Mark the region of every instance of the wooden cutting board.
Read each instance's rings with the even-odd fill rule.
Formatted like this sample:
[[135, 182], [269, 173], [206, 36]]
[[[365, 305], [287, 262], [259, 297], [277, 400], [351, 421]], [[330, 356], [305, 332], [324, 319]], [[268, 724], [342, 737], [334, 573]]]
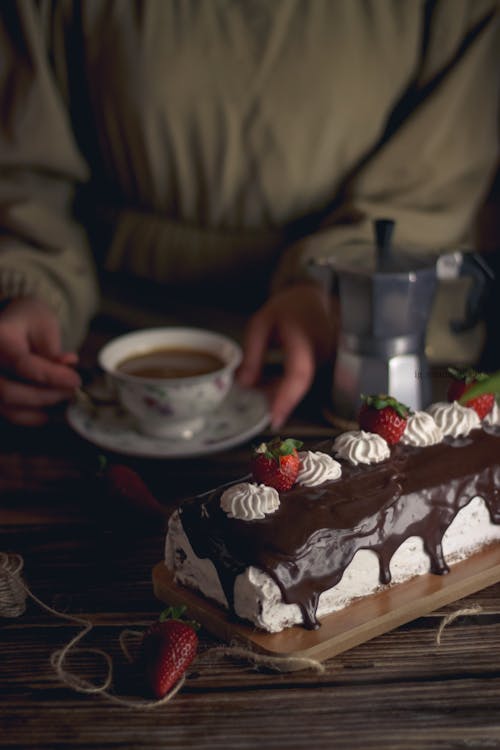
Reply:
[[175, 584], [172, 575], [162, 562], [155, 566], [152, 573], [154, 592], [158, 599], [169, 605], [185, 605], [190, 616], [198, 621], [212, 634], [226, 642], [236, 642], [265, 654], [276, 656], [305, 657], [321, 661], [327, 659], [410, 621], [500, 581], [500, 543], [495, 543], [464, 561], [451, 566], [450, 572], [443, 576], [427, 574], [358, 600], [343, 610], [329, 615], [321, 619], [321, 628], [311, 631], [298, 626], [273, 634], [257, 630], [250, 626], [232, 619], [225, 609], [189, 589]]

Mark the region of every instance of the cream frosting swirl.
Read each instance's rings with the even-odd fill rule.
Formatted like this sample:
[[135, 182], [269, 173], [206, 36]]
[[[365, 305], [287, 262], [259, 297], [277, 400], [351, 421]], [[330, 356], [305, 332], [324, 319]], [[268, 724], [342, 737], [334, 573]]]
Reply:
[[380, 435], [359, 430], [361, 431], [347, 431], [338, 436], [334, 441], [333, 448], [337, 455], [355, 465], [359, 463], [366, 464], [378, 463], [384, 460], [390, 456], [390, 450], [387, 443]]
[[498, 403], [496, 399], [491, 410], [485, 417], [483, 421], [486, 425], [491, 426], [500, 426], [500, 408]]
[[422, 447], [433, 445], [440, 442], [444, 436], [442, 431], [432, 416], [428, 413], [424, 411], [417, 411], [412, 414], [408, 418], [405, 430], [401, 439], [401, 442], [407, 445]]
[[480, 421], [478, 416], [474, 409], [463, 406], [457, 401], [449, 402], [438, 402], [428, 407], [427, 411], [434, 419], [444, 436], [457, 437], [463, 437], [468, 435], [471, 430], [480, 427]]
[[231, 486], [224, 491], [221, 497], [220, 502], [221, 507], [230, 518], [249, 521], [263, 518], [267, 515], [275, 512], [278, 508], [280, 504], [279, 493], [275, 488], [262, 484], [258, 484], [243, 482]]
[[326, 453], [318, 451], [301, 451], [298, 453], [300, 460], [300, 467], [297, 479], [297, 483], [307, 487], [319, 485], [325, 482], [338, 479], [341, 475], [341, 465], [330, 455]]

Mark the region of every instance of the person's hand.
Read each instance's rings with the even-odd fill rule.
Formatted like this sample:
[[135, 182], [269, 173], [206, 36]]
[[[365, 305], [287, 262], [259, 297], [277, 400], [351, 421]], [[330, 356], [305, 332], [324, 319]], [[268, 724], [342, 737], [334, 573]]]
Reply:
[[313, 381], [317, 365], [328, 360], [333, 354], [336, 342], [338, 313], [336, 301], [321, 286], [311, 283], [302, 283], [287, 288], [273, 295], [250, 319], [245, 335], [243, 359], [237, 377], [239, 384], [249, 387], [256, 384], [261, 375], [267, 350], [275, 342], [282, 349], [284, 373], [274, 392], [271, 403], [271, 422], [273, 429], [279, 429], [309, 389]]
[[13, 300], [0, 312], [0, 416], [18, 425], [41, 425], [48, 419], [47, 409], [69, 398], [80, 384], [80, 377], [72, 367], [77, 361], [77, 354], [70, 352], [66, 353], [61, 350], [60, 328], [56, 316], [45, 303], [31, 298]]

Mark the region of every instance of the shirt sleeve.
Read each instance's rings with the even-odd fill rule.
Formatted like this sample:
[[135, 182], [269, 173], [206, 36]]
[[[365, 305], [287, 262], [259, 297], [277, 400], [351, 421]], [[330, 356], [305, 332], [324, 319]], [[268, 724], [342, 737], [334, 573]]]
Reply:
[[499, 145], [500, 49], [500, 6], [497, 0], [442, 0], [423, 5], [427, 11], [422, 21], [422, 53], [411, 84], [388, 113], [384, 131], [370, 150], [350, 172], [334, 202], [321, 213], [313, 230], [291, 245], [283, 255], [274, 280], [274, 289], [310, 275], [310, 259], [339, 257], [348, 252], [352, 242], [373, 242], [373, 221], [378, 218], [391, 218], [396, 222], [395, 243], [420, 248], [422, 252], [442, 252], [473, 243], [475, 217], [492, 179]]
[[97, 308], [98, 294], [97, 278], [85, 231], [74, 215], [74, 200], [77, 187], [89, 180], [89, 169], [74, 140], [63, 97], [50, 64], [46, 41], [47, 25], [42, 3], [21, 0], [5, 4], [0, 15], [0, 44], [3, 60], [0, 70], [0, 94], [2, 101], [0, 127], [0, 300], [31, 296], [45, 301], [57, 314], [61, 322], [64, 345], [73, 348], [81, 343], [88, 323]]

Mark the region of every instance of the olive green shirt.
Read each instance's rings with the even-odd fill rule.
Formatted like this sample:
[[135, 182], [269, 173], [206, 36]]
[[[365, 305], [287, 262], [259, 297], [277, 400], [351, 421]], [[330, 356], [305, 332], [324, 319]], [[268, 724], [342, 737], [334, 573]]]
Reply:
[[473, 243], [474, 219], [493, 175], [498, 146], [500, 74], [499, 0], [117, 0], [20, 0], [1, 4], [0, 17], [0, 299], [32, 294], [46, 300], [59, 314], [68, 346], [78, 345], [99, 305], [99, 274], [156, 281], [167, 296], [194, 287], [223, 305], [225, 292], [244, 297], [263, 278], [276, 287], [307, 275], [307, 259], [348, 253], [351, 242], [371, 239], [373, 218], [391, 216], [396, 222], [398, 243], [418, 246], [422, 252], [442, 252]]

